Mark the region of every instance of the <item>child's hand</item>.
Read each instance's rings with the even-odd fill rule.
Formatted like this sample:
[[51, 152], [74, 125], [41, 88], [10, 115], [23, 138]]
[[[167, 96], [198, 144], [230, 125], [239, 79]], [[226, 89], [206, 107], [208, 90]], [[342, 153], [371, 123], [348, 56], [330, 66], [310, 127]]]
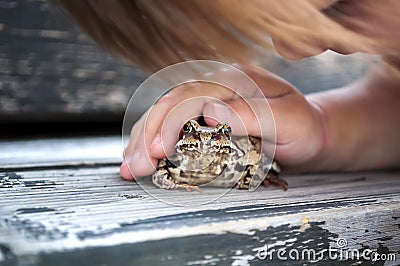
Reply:
[[[133, 127], [129, 143], [124, 152], [124, 162], [121, 167], [121, 176], [126, 179], [148, 175], [153, 172], [159, 158], [165, 157], [167, 153], [171, 153], [177, 140], [181, 126], [190, 118], [203, 115], [207, 123], [213, 125], [218, 121], [223, 121], [232, 126], [233, 134], [240, 135], [247, 134], [260, 137], [262, 133], [264, 147], [269, 151], [275, 138], [274, 129], [271, 125], [275, 122], [276, 130], [276, 147], [275, 158], [284, 169], [292, 168], [307, 169], [318, 157], [324, 147], [326, 135], [325, 125], [321, 111], [317, 105], [307, 100], [299, 91], [286, 81], [275, 75], [262, 69], [253, 67], [241, 67], [239, 68], [252, 78], [258, 85], [267, 99], [273, 114], [273, 118], [265, 107], [265, 99], [261, 97], [256, 97], [249, 92], [244, 91], [245, 99], [241, 99], [235, 96], [233, 92], [225, 88], [205, 83], [193, 83], [179, 86], [161, 98]], [[231, 109], [225, 105], [200, 96], [207, 96], [224, 101]], [[206, 117], [212, 117], [214, 120]]]

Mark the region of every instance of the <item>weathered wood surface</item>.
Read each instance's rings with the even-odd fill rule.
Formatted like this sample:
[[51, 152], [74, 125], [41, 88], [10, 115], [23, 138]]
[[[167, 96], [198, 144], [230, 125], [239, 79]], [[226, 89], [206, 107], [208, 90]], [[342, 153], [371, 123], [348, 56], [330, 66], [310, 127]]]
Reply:
[[[332, 261], [324, 249], [337, 248], [336, 240], [348, 241], [344, 249], [361, 252], [371, 250], [387, 259], [385, 265], [398, 265], [400, 245], [399, 229], [400, 225], [400, 172], [380, 172], [286, 176], [291, 188], [286, 192], [273, 188], [261, 188], [254, 192], [206, 188], [203, 193], [158, 190], [146, 179], [139, 184], [121, 180], [118, 174], [118, 164], [113, 160], [102, 160], [97, 157], [88, 163], [76, 166], [59, 164], [24, 167], [23, 160], [13, 165], [7, 164], [0, 165], [0, 264], [11, 265], [218, 265], [264, 265], [270, 261], [270, 256], [261, 261], [264, 248], [273, 253], [273, 263], [285, 265], [290, 263], [282, 259], [303, 251], [313, 251], [319, 254], [314, 264], [339, 263], [338, 259]], [[361, 257], [341, 263], [345, 265], [360, 262], [368, 265], [372, 261]], [[286, 253], [279, 259], [273, 250], [284, 249]], [[303, 260], [291, 260], [290, 264], [304, 264]], [[382, 265], [385, 261], [377, 261], [374, 265]], [[114, 152], [115, 159], [118, 152]]]
[[120, 61], [118, 62], [109, 55], [102, 51], [83, 34], [79, 30], [74, 24], [46, 1], [40, 0], [0, 0], [0, 122], [11, 121], [55, 121], [78, 120], [119, 120], [130, 97], [137, 85], [144, 79], [143, 74], [132, 66]]
[[67, 137], [61, 138], [28, 140], [0, 141], [0, 168], [20, 168], [24, 169], [30, 167], [63, 167], [81, 165], [86, 165], [102, 163], [117, 163], [121, 161], [123, 149], [122, 137], [118, 136], [95, 136], [91, 137]]

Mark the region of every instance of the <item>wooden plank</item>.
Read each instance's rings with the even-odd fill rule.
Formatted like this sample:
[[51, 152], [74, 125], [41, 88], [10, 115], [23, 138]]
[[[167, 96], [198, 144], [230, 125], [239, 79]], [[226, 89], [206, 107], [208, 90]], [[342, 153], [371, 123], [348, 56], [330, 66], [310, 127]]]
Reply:
[[63, 138], [27, 140], [5, 141], [0, 141], [0, 170], [3, 169], [19, 167], [57, 167], [55, 166], [64, 167], [71, 165], [97, 164], [102, 163], [112, 163], [116, 164], [121, 162], [123, 150], [122, 140], [122, 136], [105, 136], [101, 137], [85, 137]]
[[125, 108], [130, 96], [143, 79], [143, 74], [131, 65], [117, 60], [100, 49], [92, 42], [70, 21], [59, 12], [56, 7], [50, 7], [48, 1], [38, 0], [25, 1], [21, 0], [1, 0], [0, 8], [0, 121], [43, 121], [94, 120], [119, 120]]
[[[41, 265], [51, 265], [56, 261], [67, 264], [77, 263], [81, 265], [112, 264], [116, 261], [127, 260], [136, 265], [150, 262], [154, 265], [173, 264], [197, 265], [203, 263], [219, 263], [241, 265], [248, 263], [265, 263], [256, 257], [266, 243], [269, 248], [300, 249], [312, 249], [321, 253], [324, 248], [335, 247], [335, 240], [343, 237], [347, 242], [346, 248], [359, 251], [370, 249], [381, 254], [399, 254], [400, 183], [399, 172], [389, 172], [286, 176], [291, 188], [286, 192], [274, 188], [268, 189], [262, 188], [253, 193], [234, 190], [230, 191], [214, 188], [206, 188], [203, 193], [158, 190], [146, 179], [141, 182], [142, 188], [137, 184], [121, 180], [118, 174], [118, 167], [109, 167], [75, 168], [21, 171], [1, 173], [0, 242], [3, 261], [11, 263], [31, 263]], [[170, 204], [185, 203], [183, 207]], [[321, 261], [327, 261], [330, 257], [324, 256]]]

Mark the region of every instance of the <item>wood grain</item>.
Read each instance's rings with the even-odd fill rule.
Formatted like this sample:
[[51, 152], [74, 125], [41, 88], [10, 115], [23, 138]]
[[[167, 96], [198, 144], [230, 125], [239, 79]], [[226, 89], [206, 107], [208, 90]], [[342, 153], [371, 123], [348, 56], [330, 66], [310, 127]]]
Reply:
[[[133, 264], [150, 263], [155, 265], [174, 264], [196, 265], [217, 263], [241, 265], [240, 263], [266, 263], [257, 259], [257, 252], [267, 244], [270, 248], [323, 250], [335, 246], [338, 238], [344, 238], [347, 242], [346, 248], [360, 251], [370, 249], [382, 254], [399, 254], [400, 180], [398, 172], [360, 173], [286, 176], [291, 188], [286, 192], [272, 188], [261, 188], [254, 192], [205, 188], [203, 193], [161, 190], [156, 188], [145, 178], [139, 184], [121, 180], [118, 174], [118, 166], [94, 166], [90, 167], [30, 170], [15, 171], [11, 168], [0, 174], [0, 196], [2, 204], [0, 210], [0, 240], [3, 260], [7, 262], [30, 263], [41, 265], [51, 265], [57, 260], [69, 266], [72, 262], [83, 265], [112, 264], [123, 259]], [[330, 257], [324, 256], [320, 262], [328, 262]]]

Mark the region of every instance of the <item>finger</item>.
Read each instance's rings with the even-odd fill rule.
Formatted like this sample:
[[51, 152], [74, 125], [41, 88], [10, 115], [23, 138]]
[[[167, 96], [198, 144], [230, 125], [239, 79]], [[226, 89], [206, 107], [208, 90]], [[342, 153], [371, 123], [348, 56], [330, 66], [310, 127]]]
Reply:
[[227, 123], [231, 126], [233, 135], [249, 135], [266, 139], [275, 142], [275, 128], [274, 119], [270, 108], [265, 98], [255, 98], [245, 99], [241, 98], [241, 99], [227, 101], [226, 103], [216, 102], [207, 103], [204, 108], [203, 112], [205, 117], [215, 117], [218, 121], [222, 121]]
[[[286, 144], [295, 140], [302, 132], [298, 131], [295, 135], [292, 128], [297, 128], [304, 129], [310, 127], [304, 123], [311, 120], [303, 119], [302, 118], [310, 116], [310, 108], [303, 108], [309, 106], [309, 105], [301, 92], [288, 82], [280, 77], [259, 67], [251, 66], [236, 66], [243, 71], [258, 84], [263, 93], [267, 99], [275, 119], [277, 135], [277, 144]], [[303, 124], [299, 124], [301, 120]]]
[[203, 82], [193, 82], [187, 84], [181, 85], [162, 97], [152, 108], [145, 124], [144, 130], [145, 138], [145, 144], [149, 146], [150, 155], [155, 158], [162, 158], [171, 153], [174, 149], [175, 144], [178, 139], [180, 130], [183, 124], [189, 120], [201, 115], [204, 104], [211, 99], [229, 98], [233, 93], [226, 88], [214, 84]]
[[[145, 142], [149, 149], [150, 155], [155, 158], [162, 158], [169, 154], [171, 154], [178, 139], [180, 130], [183, 124], [194, 117], [199, 116], [201, 112], [204, 101], [195, 97], [195, 94], [191, 95], [190, 92], [178, 90], [169, 93], [161, 98], [159, 102], [152, 108], [144, 126], [144, 131], [143, 133], [146, 139]], [[194, 98], [198, 100], [190, 100]]]
[[[233, 95], [231, 91], [221, 86], [215, 84], [204, 82], [192, 82], [177, 87], [166, 94], [142, 117], [140, 123], [135, 124], [131, 134], [131, 139], [125, 152], [125, 157], [130, 174], [134, 177], [137, 177], [150, 174], [153, 171], [158, 159], [162, 158], [174, 151], [174, 146], [178, 139], [180, 130], [182, 126], [187, 120], [192, 119], [201, 115], [205, 103], [211, 99], [216, 99], [220, 98], [227, 99]], [[123, 163], [121, 167], [121, 175], [128, 179], [133, 179], [126, 171], [126, 167]]]
[[[121, 177], [127, 180], [133, 180], [134, 176], [131, 172], [129, 168], [129, 164], [133, 155], [134, 149], [142, 128], [143, 128], [143, 124], [144, 118], [146, 115], [145, 113], [134, 125], [131, 130], [129, 137], [129, 141], [123, 152], [123, 161], [120, 168], [120, 173]], [[122, 137], [125, 138], [125, 136]]]
[[146, 150], [144, 139], [144, 135], [142, 133], [137, 140], [136, 143], [135, 148], [132, 154], [129, 155], [129, 158], [128, 167], [133, 177], [138, 177], [145, 176], [150, 174], [154, 171], [158, 161], [156, 158], [150, 157], [149, 153]]
[[298, 92], [298, 90], [286, 80], [262, 68], [255, 66], [246, 66], [234, 64], [235, 67], [242, 71], [250, 77], [259, 87], [264, 95], [269, 98], [281, 97], [289, 93]]
[[[227, 123], [231, 126], [233, 135], [247, 135], [263, 138], [263, 149], [268, 155], [272, 156], [276, 150], [276, 156], [287, 161], [294, 161], [300, 154], [316, 145], [308, 140], [313, 133], [308, 129], [316, 127], [310, 124], [313, 120], [303, 118], [312, 117], [309, 108], [304, 108], [307, 104], [306, 100], [300, 96], [290, 94], [284, 97], [269, 99], [269, 106], [266, 106], [266, 100], [261, 98], [241, 99], [229, 101], [224, 104], [212, 102], [206, 104], [203, 111], [206, 116], [211, 116], [216, 117], [218, 121], [222, 121]], [[307, 142], [307, 149], [302, 145], [293, 145], [300, 141]], [[300, 151], [294, 149], [299, 146]]]
[[130, 180], [134, 179], [136, 177], [145, 176], [151, 174], [154, 170], [158, 160], [149, 156], [148, 152], [143, 152], [146, 151], [144, 144], [144, 135], [140, 133], [142, 130], [143, 126], [141, 126], [141, 123], [137, 123], [132, 130], [131, 136], [131, 140], [124, 152], [124, 160], [121, 166], [120, 171], [121, 176], [125, 179]]
[[[145, 119], [147, 117], [148, 113], [147, 111], [133, 126], [130, 131], [130, 135], [128, 137], [128, 143], [123, 152], [123, 155], [124, 159], [129, 161], [130, 156], [133, 152], [136, 145], [136, 143], [142, 131]], [[125, 137], [123, 134], [123, 140], [125, 143]]]
[[[158, 131], [166, 114], [179, 98], [171, 91], [163, 96], [152, 108], [148, 110], [134, 126], [131, 133], [129, 143], [125, 150], [124, 155], [126, 161], [131, 175], [138, 177], [151, 174], [157, 162], [157, 159], [166, 156], [159, 152], [152, 151], [152, 146], [160, 145], [159, 135]], [[173, 146], [173, 138], [166, 138], [164, 145], [167, 146]], [[121, 175], [126, 173], [126, 167], [123, 163], [121, 167]], [[126, 174], [127, 179], [131, 177]]]
[[136, 123], [132, 129], [130, 141], [124, 153], [124, 162], [121, 166], [121, 176], [126, 179], [131, 180], [135, 177], [145, 176], [151, 174], [154, 170], [158, 159], [164, 157], [168, 154], [171, 154], [178, 139], [180, 130], [183, 124], [188, 120], [200, 115], [204, 105], [209, 98], [200, 96], [206, 94], [214, 94], [222, 98], [220, 91], [213, 90], [214, 93], [210, 93], [209, 87], [214, 85], [205, 83], [201, 84], [197, 83], [192, 83], [181, 86], [171, 91], [165, 95]]
[[123, 179], [132, 181], [133, 179], [134, 181], [134, 177], [129, 168], [127, 161], [124, 159], [120, 167], [120, 174]]

